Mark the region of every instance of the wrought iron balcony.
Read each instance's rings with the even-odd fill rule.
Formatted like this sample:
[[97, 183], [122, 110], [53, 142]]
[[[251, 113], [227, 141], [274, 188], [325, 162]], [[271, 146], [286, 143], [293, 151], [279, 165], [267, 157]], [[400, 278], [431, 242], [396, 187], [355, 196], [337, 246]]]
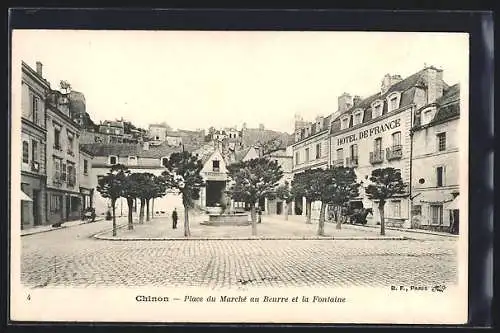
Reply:
[[336, 160], [333, 162], [333, 166], [337, 167], [344, 166], [344, 161], [343, 159], [340, 159]]
[[358, 158], [356, 155], [355, 157], [347, 158], [346, 159], [346, 166], [349, 167], [357, 167], [358, 165]]
[[392, 160], [401, 159], [403, 154], [403, 152], [402, 145], [396, 145], [394, 146], [386, 149], [386, 157], [388, 161]]
[[373, 164], [378, 164], [383, 162], [383, 151], [381, 150], [379, 151], [370, 152], [370, 163]]

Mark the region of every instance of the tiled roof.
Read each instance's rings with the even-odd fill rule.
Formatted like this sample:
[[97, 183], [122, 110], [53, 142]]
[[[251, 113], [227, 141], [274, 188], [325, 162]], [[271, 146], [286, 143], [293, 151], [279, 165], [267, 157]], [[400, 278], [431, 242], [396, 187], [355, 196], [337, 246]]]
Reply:
[[242, 161], [242, 160], [250, 150], [253, 147], [249, 147], [242, 150], [236, 151], [234, 152], [234, 156], [235, 162], [239, 162]]
[[244, 129], [242, 132], [242, 142], [243, 146], [247, 147], [256, 145], [268, 142], [273, 139], [279, 138], [284, 145], [289, 145], [293, 143], [293, 135], [288, 133], [275, 131], [271, 130], [253, 129]]
[[441, 122], [446, 120], [460, 115], [460, 107], [459, 103], [460, 95], [460, 88], [459, 83], [448, 88], [445, 92], [442, 97], [437, 100], [436, 103], [438, 105], [438, 109], [433, 119], [429, 124], [430, 125]]
[[[377, 100], [381, 100], [384, 102], [382, 114], [386, 114], [388, 106], [387, 104], [386, 97], [393, 92], [397, 91], [401, 92], [400, 107], [401, 108], [411, 104], [414, 99], [416, 87], [425, 84], [423, 77], [425, 69], [423, 69], [398, 82], [393, 85], [384, 93], [379, 92], [364, 99], [341, 114], [343, 115], [347, 114], [352, 115], [354, 110], [361, 109], [365, 110], [362, 122], [364, 123], [372, 120], [372, 115], [371, 104]], [[333, 121], [330, 131], [333, 133], [340, 130], [340, 117], [339, 117]], [[447, 84], [443, 81], [444, 89], [448, 88]]]
[[[174, 152], [178, 152], [182, 151], [182, 146], [171, 146], [165, 143], [158, 146], [150, 146], [148, 150], [144, 150], [142, 145], [138, 144], [109, 144], [94, 143], [90, 144], [84, 144], [80, 145], [81, 148], [95, 156], [108, 156], [113, 155], [121, 157], [130, 156], [135, 156], [145, 158], [160, 158], [169, 155]], [[199, 146], [184, 145], [184, 150], [193, 152], [199, 148]]]

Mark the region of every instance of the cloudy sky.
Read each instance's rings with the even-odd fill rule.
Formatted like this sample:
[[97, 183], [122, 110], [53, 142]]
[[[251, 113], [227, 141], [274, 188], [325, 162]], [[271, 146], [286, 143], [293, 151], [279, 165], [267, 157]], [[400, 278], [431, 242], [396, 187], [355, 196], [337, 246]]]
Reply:
[[151, 123], [166, 122], [175, 128], [189, 129], [240, 125], [245, 121], [248, 127], [256, 127], [261, 123], [270, 129], [293, 132], [294, 115], [298, 113], [306, 119], [333, 113], [337, 107], [337, 97], [344, 92], [366, 97], [378, 91], [383, 75], [387, 73], [408, 76], [430, 64], [444, 69], [444, 78], [450, 85], [467, 79], [468, 36], [461, 34], [342, 32], [256, 32], [134, 31], [48, 31], [18, 30], [13, 33], [13, 70], [20, 69], [20, 59], [35, 69], [36, 60], [42, 62], [44, 76], [55, 89], [61, 79], [69, 81], [74, 89], [84, 93], [88, 112], [94, 121], [124, 117], [142, 128]]

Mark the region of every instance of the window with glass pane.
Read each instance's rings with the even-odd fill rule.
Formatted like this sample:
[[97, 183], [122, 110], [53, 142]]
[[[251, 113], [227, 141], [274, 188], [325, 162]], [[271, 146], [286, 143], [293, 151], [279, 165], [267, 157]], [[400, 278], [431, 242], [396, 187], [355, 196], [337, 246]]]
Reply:
[[321, 144], [316, 144], [316, 159], [320, 158], [321, 156]]
[[83, 171], [84, 174], [88, 174], [88, 160], [84, 160]]
[[375, 138], [374, 145], [374, 151], [375, 153], [383, 151], [382, 150], [382, 138], [377, 138], [376, 140]]
[[393, 110], [397, 109], [398, 105], [397, 104], [397, 97], [394, 97], [390, 99], [390, 104], [391, 110]]
[[435, 225], [442, 225], [443, 221], [443, 206], [441, 205], [431, 205], [431, 223]]
[[60, 130], [59, 128], [55, 128], [54, 131], [54, 148], [59, 149], [61, 148], [60, 141]]
[[341, 148], [339, 149], [337, 149], [337, 160], [343, 160], [344, 158], [343, 153], [343, 149]]
[[305, 159], [307, 163], [309, 160], [309, 148], [306, 148], [305, 151]]
[[28, 141], [23, 141], [22, 151], [23, 153], [23, 163], [29, 163], [29, 145]]
[[357, 144], [353, 144], [352, 146], [351, 144], [351, 158], [353, 159], [357, 159], [358, 155], [358, 146]]
[[442, 187], [444, 183], [444, 167], [441, 166], [436, 168], [436, 178], [437, 182], [436, 186], [438, 187]]
[[213, 165], [213, 171], [219, 171], [220, 163], [221, 162], [217, 160], [213, 160], [215, 161], [212, 161]]
[[36, 141], [32, 141], [32, 160], [36, 162], [38, 161], [38, 142]]
[[393, 146], [397, 146], [401, 145], [401, 132], [396, 132], [392, 134], [392, 136]]
[[438, 135], [437, 133], [438, 143], [438, 151], [442, 151], [446, 150], [446, 133], [439, 133]]
[[393, 216], [396, 217], [400, 217], [401, 215], [401, 201], [399, 200], [395, 201], [393, 201]]
[[296, 165], [300, 163], [299, 156], [299, 152], [296, 152], [295, 155], [295, 163]]

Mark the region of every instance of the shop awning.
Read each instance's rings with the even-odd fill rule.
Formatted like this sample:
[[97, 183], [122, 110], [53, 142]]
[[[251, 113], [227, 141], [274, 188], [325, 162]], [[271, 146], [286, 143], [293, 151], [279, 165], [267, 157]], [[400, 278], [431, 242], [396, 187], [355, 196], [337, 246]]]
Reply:
[[451, 210], [455, 210], [459, 209], [460, 205], [460, 196], [458, 195], [457, 197], [450, 202], [445, 204], [443, 208], [446, 209]]
[[25, 192], [21, 191], [21, 201], [33, 201]]
[[442, 205], [449, 203], [454, 200], [453, 199], [453, 195], [450, 193], [446, 193], [435, 191], [431, 191], [427, 192], [422, 192], [414, 197], [413, 202], [415, 204], [423, 203], [434, 204], [444, 204]]

